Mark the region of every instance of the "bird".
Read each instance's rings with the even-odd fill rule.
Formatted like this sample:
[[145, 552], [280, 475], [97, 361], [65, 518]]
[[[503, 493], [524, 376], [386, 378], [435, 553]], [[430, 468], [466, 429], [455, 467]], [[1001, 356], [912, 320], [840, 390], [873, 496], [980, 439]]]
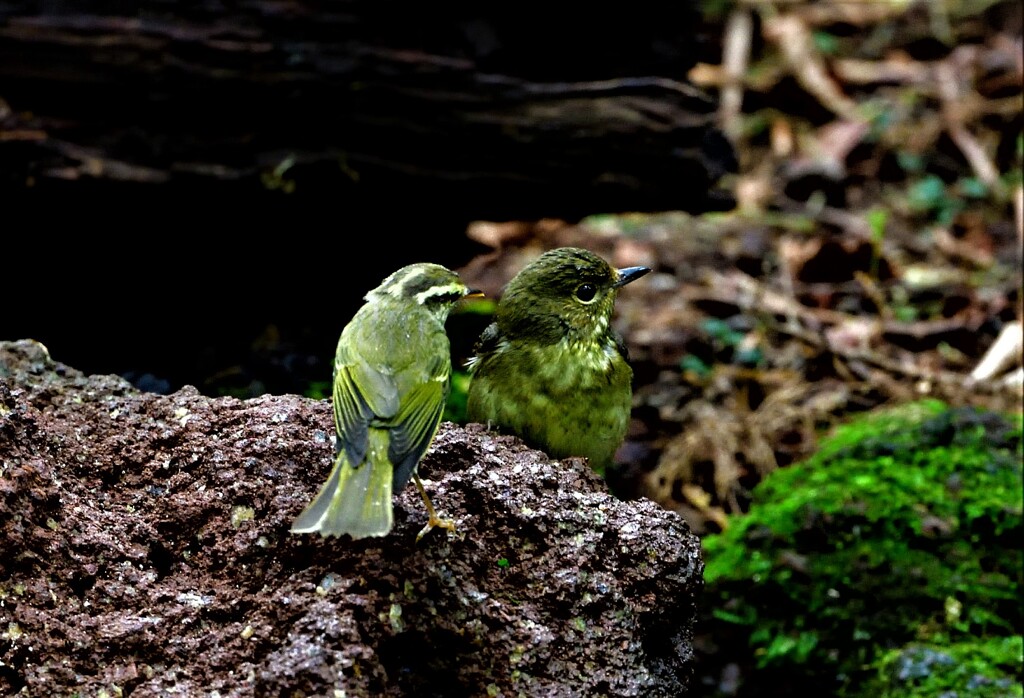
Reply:
[[363, 297], [365, 301], [341, 331], [333, 366], [332, 406], [336, 434], [334, 463], [329, 476], [314, 499], [293, 521], [291, 533], [318, 533], [323, 537], [348, 535], [353, 539], [387, 535], [393, 527], [392, 494], [401, 491], [412, 477], [428, 510], [428, 523], [418, 534], [417, 541], [435, 526], [455, 531], [454, 522], [439, 518], [416, 471], [419, 463], [436, 435], [450, 389], [451, 355], [445, 324], [450, 311], [463, 297], [484, 295], [466, 286], [456, 273], [437, 263], [414, 263], [398, 269]]
[[507, 285], [496, 305], [494, 320], [480, 334], [467, 365], [470, 378], [467, 400], [467, 420], [519, 437], [529, 445], [559, 459], [574, 456], [586, 457], [594, 470], [603, 475], [626, 435], [632, 402], [632, 370], [624, 341], [610, 326], [618, 290], [652, 271], [647, 267], [637, 266], [615, 269], [599, 255], [579, 247], [561, 247], [547, 251], [523, 268]]

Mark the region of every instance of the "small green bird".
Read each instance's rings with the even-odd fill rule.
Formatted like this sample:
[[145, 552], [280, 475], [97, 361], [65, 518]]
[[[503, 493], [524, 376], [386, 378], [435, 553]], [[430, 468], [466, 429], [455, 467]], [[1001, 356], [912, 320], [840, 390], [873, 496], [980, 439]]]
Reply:
[[401, 268], [364, 296], [366, 301], [342, 331], [337, 347], [333, 373], [333, 409], [336, 432], [335, 461], [329, 477], [312, 503], [297, 517], [291, 528], [292, 533], [320, 533], [323, 537], [349, 534], [353, 539], [386, 535], [393, 526], [392, 493], [401, 491], [412, 477], [420, 491], [430, 519], [416, 540], [436, 525], [454, 531], [454, 522], [439, 519], [418, 476], [416, 467], [436, 435], [450, 387], [451, 361], [445, 322], [455, 303], [469, 295], [482, 295], [466, 286], [455, 273], [438, 264], [420, 263]]
[[617, 290], [651, 271], [641, 266], [616, 270], [596, 254], [580, 248], [565, 247], [548, 251], [518, 273], [509, 283], [497, 305], [495, 321], [482, 332], [469, 365], [471, 377], [467, 408], [467, 419], [519, 436], [526, 442], [556, 458], [584, 455], [596, 471], [603, 474], [626, 435], [632, 400], [632, 373], [623, 339], [610, 327]]

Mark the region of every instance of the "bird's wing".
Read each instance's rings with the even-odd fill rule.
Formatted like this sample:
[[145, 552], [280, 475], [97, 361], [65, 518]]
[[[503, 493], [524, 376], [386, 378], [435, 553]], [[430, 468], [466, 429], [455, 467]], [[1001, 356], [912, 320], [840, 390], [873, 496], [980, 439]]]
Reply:
[[616, 348], [619, 354], [627, 361], [629, 361], [629, 355], [628, 348], [622, 336], [616, 332], [612, 332], [612, 337]]
[[500, 338], [500, 333], [497, 324], [492, 322], [483, 331], [476, 342], [473, 349], [474, 355], [466, 362], [466, 366], [472, 373], [483, 357], [493, 352], [497, 348]]
[[450, 383], [450, 367], [439, 366], [428, 380], [415, 386], [404, 396], [398, 412], [388, 424], [390, 428], [389, 460], [395, 465], [393, 491], [400, 491], [409, 480], [417, 464], [428, 448], [440, 423]]
[[345, 450], [350, 463], [355, 467], [365, 459], [368, 440], [368, 429], [372, 420], [379, 417], [390, 418], [398, 411], [399, 405], [398, 389], [391, 377], [377, 370], [362, 357], [349, 348], [347, 344], [340, 343], [335, 361], [332, 400], [337, 439], [336, 452]]

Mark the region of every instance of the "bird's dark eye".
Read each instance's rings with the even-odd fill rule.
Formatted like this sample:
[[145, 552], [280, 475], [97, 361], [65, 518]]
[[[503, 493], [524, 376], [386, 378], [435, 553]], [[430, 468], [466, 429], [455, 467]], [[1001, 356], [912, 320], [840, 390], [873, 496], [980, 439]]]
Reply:
[[595, 285], [591, 283], [583, 283], [576, 288], [575, 293], [576, 298], [585, 303], [588, 303], [594, 299], [596, 295], [597, 289]]

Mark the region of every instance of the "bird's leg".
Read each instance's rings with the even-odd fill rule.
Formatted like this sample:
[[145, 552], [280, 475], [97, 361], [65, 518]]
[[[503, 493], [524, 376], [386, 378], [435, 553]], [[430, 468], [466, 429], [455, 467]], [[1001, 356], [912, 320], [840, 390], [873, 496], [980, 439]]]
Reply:
[[416, 485], [420, 492], [426, 507], [429, 518], [427, 524], [418, 534], [416, 538], [417, 542], [434, 527], [439, 527], [444, 528], [454, 533], [456, 529], [454, 521], [447, 519], [442, 519], [438, 517], [429, 497], [418, 475], [414, 472], [412, 476]]

